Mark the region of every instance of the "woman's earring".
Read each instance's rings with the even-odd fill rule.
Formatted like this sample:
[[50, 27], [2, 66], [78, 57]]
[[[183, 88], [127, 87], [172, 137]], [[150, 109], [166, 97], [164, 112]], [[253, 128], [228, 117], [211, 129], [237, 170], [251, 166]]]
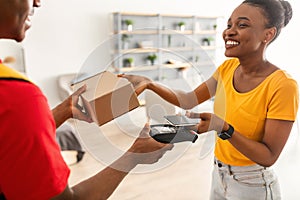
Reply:
[[267, 43], [267, 40], [262, 41], [265, 43]]

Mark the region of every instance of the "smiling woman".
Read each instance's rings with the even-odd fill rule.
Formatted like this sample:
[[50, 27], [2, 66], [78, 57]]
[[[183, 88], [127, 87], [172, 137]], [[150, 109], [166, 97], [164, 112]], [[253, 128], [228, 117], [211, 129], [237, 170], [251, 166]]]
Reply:
[[298, 93], [298, 87], [296, 81], [288, 74], [266, 58], [266, 51], [269, 45], [279, 36], [281, 29], [288, 24], [292, 16], [292, 9], [288, 1], [279, 0], [246, 0], [235, 8], [228, 20], [227, 27], [223, 33], [223, 37], [225, 45], [225, 55], [230, 58], [223, 62], [209, 79], [192, 91], [178, 91], [172, 90], [145, 77], [130, 75], [122, 75], [135, 85], [139, 85], [138, 92], [148, 89], [153, 91], [169, 102], [184, 109], [190, 109], [214, 96], [214, 113], [190, 113], [189, 117], [202, 119], [196, 127], [198, 134], [210, 131], [216, 131], [218, 136], [215, 147], [215, 159], [211, 195], [211, 199], [253, 199], [252, 195], [255, 193], [257, 199], [280, 199], [280, 193], [279, 184], [275, 174], [270, 168], [277, 160], [286, 143], [297, 115], [299, 98]]

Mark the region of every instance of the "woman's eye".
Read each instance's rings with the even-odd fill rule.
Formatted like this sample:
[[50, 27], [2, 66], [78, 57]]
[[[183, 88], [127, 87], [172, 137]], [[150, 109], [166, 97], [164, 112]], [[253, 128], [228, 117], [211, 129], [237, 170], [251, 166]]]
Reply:
[[239, 27], [247, 27], [247, 24], [239, 24]]
[[230, 29], [231, 27], [231, 25], [229, 24], [227, 24], [227, 29]]

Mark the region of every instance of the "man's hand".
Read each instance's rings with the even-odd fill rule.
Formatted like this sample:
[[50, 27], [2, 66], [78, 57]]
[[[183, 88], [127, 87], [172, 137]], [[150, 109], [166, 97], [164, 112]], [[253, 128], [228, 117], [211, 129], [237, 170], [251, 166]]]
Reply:
[[66, 99], [52, 110], [53, 116], [56, 123], [56, 127], [58, 127], [68, 119], [73, 118], [88, 122], [90, 123], [94, 121], [91, 118], [83, 109], [78, 103], [80, 98], [80, 95], [86, 91], [86, 85], [85, 85], [81, 87]]
[[167, 151], [172, 149], [174, 145], [172, 144], [166, 144], [158, 142], [151, 137], [149, 135], [150, 127], [148, 123], [146, 123], [144, 127], [140, 133], [139, 138], [137, 138], [133, 144], [127, 152], [133, 155], [131, 156], [135, 159], [132, 161], [136, 163], [134, 164], [152, 164], [158, 161], [166, 152]]

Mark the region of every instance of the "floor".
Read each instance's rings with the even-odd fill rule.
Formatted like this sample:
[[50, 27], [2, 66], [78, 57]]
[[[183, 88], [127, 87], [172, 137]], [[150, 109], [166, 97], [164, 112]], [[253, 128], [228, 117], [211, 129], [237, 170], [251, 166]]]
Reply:
[[[213, 153], [213, 141], [212, 134], [208, 134], [201, 135], [195, 143], [187, 142], [176, 144], [173, 150], [165, 154], [163, 158], [157, 163], [152, 165], [141, 165], [134, 169], [123, 181], [112, 195], [109, 200], [142, 200], [153, 199], [158, 200], [162, 199], [166, 200], [170, 199], [174, 200], [192, 200], [196, 199], [205, 200], [209, 198]], [[87, 152], [82, 161], [76, 164], [71, 164], [74, 157], [71, 152], [64, 152], [65, 159], [70, 165], [71, 173], [69, 181], [70, 185], [73, 185], [96, 173], [110, 163], [124, 152], [132, 143], [143, 125], [146, 121], [145, 110], [141, 107], [101, 127], [81, 122], [75, 124], [80, 138]], [[287, 145], [278, 161], [274, 167], [277, 173], [281, 183], [282, 195], [284, 200], [296, 200], [300, 199], [300, 191], [298, 188], [298, 180], [300, 177], [300, 154], [298, 130], [296, 123]]]

